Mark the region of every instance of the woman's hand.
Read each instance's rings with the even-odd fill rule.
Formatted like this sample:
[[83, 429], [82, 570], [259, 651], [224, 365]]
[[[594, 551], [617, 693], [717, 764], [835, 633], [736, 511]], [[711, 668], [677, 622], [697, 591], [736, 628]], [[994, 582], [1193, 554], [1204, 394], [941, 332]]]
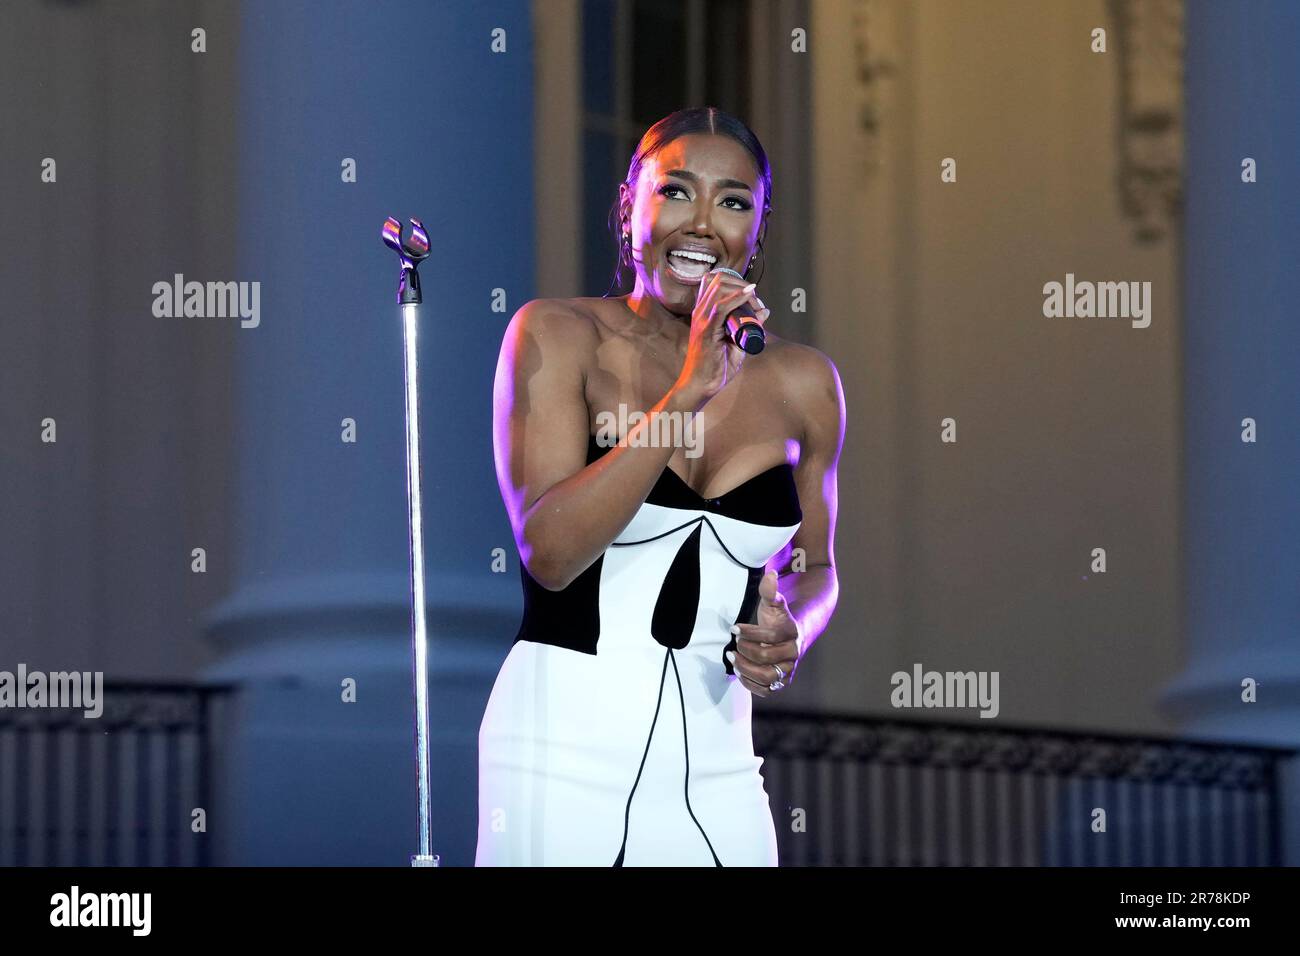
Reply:
[[756, 320], [761, 326], [771, 314], [755, 293], [753, 286], [724, 272], [712, 272], [701, 278], [701, 285], [691, 317], [691, 327], [684, 365], [674, 388], [691, 410], [697, 411], [737, 375], [746, 353], [733, 343], [727, 333], [725, 324], [728, 315], [746, 300], [753, 305]]
[[[802, 656], [803, 636], [798, 622], [790, 613], [786, 600], [777, 588], [778, 574], [770, 569], [760, 582], [756, 624], [736, 624], [732, 629], [738, 650], [727, 655], [743, 686], [756, 696], [767, 697], [790, 685]], [[770, 685], [779, 681], [775, 689]]]

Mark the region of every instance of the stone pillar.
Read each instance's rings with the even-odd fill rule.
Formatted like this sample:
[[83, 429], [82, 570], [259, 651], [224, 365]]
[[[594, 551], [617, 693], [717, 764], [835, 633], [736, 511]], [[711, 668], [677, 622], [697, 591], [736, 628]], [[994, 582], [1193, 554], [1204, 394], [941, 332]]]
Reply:
[[[1186, 82], [1187, 150], [1184, 289], [1184, 623], [1188, 652], [1185, 670], [1166, 691], [1165, 699], [1189, 735], [1300, 747], [1300, 356], [1300, 324], [1296, 316], [1300, 277], [1294, 263], [1300, 244], [1300, 187], [1293, 172], [1300, 145], [1300, 122], [1288, 97], [1300, 84], [1300, 8], [1284, 2], [1251, 4], [1249, 8], [1198, 1], [1187, 5]], [[1284, 864], [1300, 864], [1300, 771], [1292, 760], [1284, 776]], [[1257, 183], [1242, 182], [1242, 162], [1248, 157], [1257, 163]], [[1242, 702], [1242, 680], [1258, 682], [1258, 702]], [[1248, 417], [1256, 423], [1257, 441], [1242, 442], [1243, 422]]]
[[[517, 559], [495, 479], [490, 431], [492, 378], [501, 336], [510, 314], [532, 294], [532, 142], [530, 25], [526, 0], [479, 6], [404, 0], [383, 5], [244, 4], [238, 103], [211, 105], [239, 111], [239, 280], [261, 282], [260, 326], [240, 330], [237, 361], [235, 591], [208, 616], [208, 633], [223, 655], [204, 677], [240, 684], [239, 720], [224, 746], [221, 788], [230, 798], [209, 820], [222, 864], [403, 865], [418, 850], [409, 605], [401, 323], [396, 302], [397, 259], [379, 240], [385, 215], [422, 218], [429, 232], [433, 256], [420, 268], [425, 299], [421, 337], [422, 440], [431, 681], [433, 846], [445, 865], [472, 863], [475, 840], [477, 731], [489, 689], [520, 620]], [[492, 549], [506, 549], [508, 568], [492, 574]], [[345, 417], [356, 420], [356, 443], [341, 441]], [[506, 53], [491, 52], [494, 29], [505, 29]], [[357, 702], [342, 702], [342, 682], [356, 680]], [[493, 289], [504, 289], [506, 312], [491, 311]], [[356, 182], [342, 180], [344, 160], [356, 162]]]

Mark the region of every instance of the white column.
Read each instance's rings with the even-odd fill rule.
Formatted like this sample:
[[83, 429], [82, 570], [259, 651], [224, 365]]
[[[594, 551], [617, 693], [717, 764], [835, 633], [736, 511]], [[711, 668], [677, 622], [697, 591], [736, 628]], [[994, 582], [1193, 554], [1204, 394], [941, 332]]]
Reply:
[[[404, 864], [418, 848], [407, 538], [401, 320], [396, 301], [397, 259], [379, 240], [385, 215], [422, 218], [429, 232], [433, 256], [420, 267], [425, 300], [421, 320], [421, 415], [431, 683], [433, 847], [445, 864], [472, 863], [475, 838], [477, 732], [490, 684], [519, 624], [518, 561], [494, 475], [490, 429], [492, 375], [504, 323], [531, 292], [532, 173], [529, 16], [525, 0], [477, 11], [466, 5], [405, 0], [383, 8], [249, 3], [243, 7], [239, 144], [239, 280], [261, 282], [261, 324], [239, 334], [237, 390], [236, 589], [211, 613], [208, 633], [224, 654], [206, 677], [239, 682], [244, 700], [221, 782], [231, 800], [209, 824], [229, 864]], [[505, 314], [489, 311], [493, 288], [504, 288], [510, 308]], [[507, 31], [507, 54], [490, 53], [491, 31]], [[493, 547], [508, 554], [507, 573], [491, 573]], [[357, 421], [357, 443], [341, 441], [343, 418]], [[342, 702], [342, 681], [356, 680], [357, 702]], [[342, 181], [342, 162], [356, 160], [356, 183]]]
[[[1184, 414], [1184, 619], [1188, 656], [1185, 672], [1167, 689], [1166, 700], [1189, 735], [1300, 747], [1300, 351], [1300, 274], [1295, 265], [1300, 243], [1300, 194], [1295, 173], [1300, 131], [1290, 93], [1300, 86], [1300, 8], [1288, 3], [1226, 4], [1191, 2], [1187, 10], [1187, 160], [1185, 233]], [[1300, 863], [1300, 772], [1292, 761], [1283, 779], [1287, 864]], [[1246, 157], [1258, 164], [1258, 182], [1243, 184], [1240, 171]], [[1242, 702], [1242, 681], [1249, 678], [1258, 683], [1258, 702]], [[1256, 421], [1257, 442], [1245, 444], [1241, 437], [1245, 418]]]

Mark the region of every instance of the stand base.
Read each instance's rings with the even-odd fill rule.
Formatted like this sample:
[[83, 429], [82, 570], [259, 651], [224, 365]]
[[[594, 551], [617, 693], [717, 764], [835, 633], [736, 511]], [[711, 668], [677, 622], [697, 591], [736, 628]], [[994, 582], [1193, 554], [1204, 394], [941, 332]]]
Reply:
[[410, 865], [413, 867], [436, 867], [440, 866], [440, 856], [435, 854], [430, 856], [415, 854], [410, 856]]

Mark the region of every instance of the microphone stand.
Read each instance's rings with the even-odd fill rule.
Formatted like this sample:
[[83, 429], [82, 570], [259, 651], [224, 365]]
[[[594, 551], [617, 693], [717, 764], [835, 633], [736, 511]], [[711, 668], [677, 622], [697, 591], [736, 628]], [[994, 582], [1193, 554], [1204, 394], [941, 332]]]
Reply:
[[426, 610], [419, 440], [417, 339], [418, 313], [422, 300], [417, 265], [430, 255], [427, 233], [419, 220], [411, 217], [412, 234], [408, 240], [402, 238], [402, 222], [389, 216], [383, 225], [382, 240], [400, 257], [400, 274], [398, 296], [403, 323], [407, 481], [412, 608], [411, 612], [416, 721], [419, 852], [410, 856], [411, 867], [438, 867], [441, 858], [431, 852], [431, 803], [428, 752], [429, 727]]

